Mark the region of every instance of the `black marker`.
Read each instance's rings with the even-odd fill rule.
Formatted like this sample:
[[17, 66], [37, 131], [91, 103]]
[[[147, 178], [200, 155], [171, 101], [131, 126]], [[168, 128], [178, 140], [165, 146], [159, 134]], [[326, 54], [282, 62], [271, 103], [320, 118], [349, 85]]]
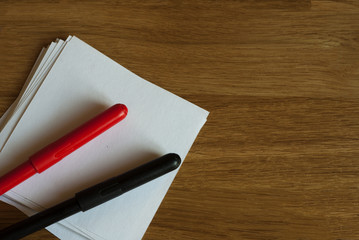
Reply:
[[112, 178], [80, 192], [76, 194], [74, 198], [65, 201], [55, 206], [8, 227], [0, 231], [0, 240], [14, 240], [19, 239], [59, 221], [81, 211], [85, 212], [86, 211], [110, 200], [119, 196], [124, 193], [161, 176], [178, 168], [181, 162], [180, 157], [176, 154], [170, 153], [138, 167], [123, 174]]

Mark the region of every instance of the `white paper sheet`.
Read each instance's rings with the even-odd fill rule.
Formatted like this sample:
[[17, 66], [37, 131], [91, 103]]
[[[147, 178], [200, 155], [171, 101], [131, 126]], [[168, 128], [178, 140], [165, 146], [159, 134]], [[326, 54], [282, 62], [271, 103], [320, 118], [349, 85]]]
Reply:
[[[9, 138], [6, 146], [0, 154], [0, 172], [3, 174], [25, 160], [36, 151], [111, 105], [119, 102], [127, 105], [129, 113], [125, 120], [106, 132], [43, 173], [33, 177], [6, 194], [10, 198], [29, 207], [29, 201], [46, 208], [73, 196], [76, 192], [134, 167], [163, 154], [170, 152], [176, 152], [184, 159], [203, 124], [205, 123], [208, 112], [142, 79], [73, 36], [64, 48]], [[176, 173], [174, 172], [153, 181], [124, 195], [85, 213], [77, 214], [64, 220], [84, 233], [93, 233], [94, 239], [141, 239], [170, 185]], [[65, 239], [78, 239], [73, 235], [69, 234]], [[36, 212], [42, 209], [31, 206]], [[60, 229], [48, 229], [54, 233]]]
[[4, 148], [6, 144], [8, 139], [22, 115], [31, 101], [36, 92], [59, 55], [66, 44], [73, 36], [69, 36], [66, 41], [58, 40], [50, 44], [48, 48], [42, 50], [24, 85], [24, 86], [15, 102], [12, 110], [8, 117], [4, 118], [3, 123], [4, 124], [0, 124], [0, 151]]

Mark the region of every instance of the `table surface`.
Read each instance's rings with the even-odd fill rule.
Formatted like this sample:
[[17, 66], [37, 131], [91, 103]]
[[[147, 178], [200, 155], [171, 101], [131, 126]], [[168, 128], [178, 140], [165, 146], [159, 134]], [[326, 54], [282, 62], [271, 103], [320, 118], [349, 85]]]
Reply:
[[[0, 114], [4, 113], [19, 93], [41, 48], [57, 38], [66, 38], [68, 34], [75, 35], [138, 75], [210, 111], [210, 115], [144, 237], [144, 240], [173, 239], [359, 239], [359, 6], [357, 1], [272, 0], [264, 1], [98, 1], [5, 1], [0, 1]], [[13, 207], [0, 203], [0, 227], [2, 228], [25, 218], [24, 214]], [[24, 238], [30, 240], [57, 239], [43, 230]]]

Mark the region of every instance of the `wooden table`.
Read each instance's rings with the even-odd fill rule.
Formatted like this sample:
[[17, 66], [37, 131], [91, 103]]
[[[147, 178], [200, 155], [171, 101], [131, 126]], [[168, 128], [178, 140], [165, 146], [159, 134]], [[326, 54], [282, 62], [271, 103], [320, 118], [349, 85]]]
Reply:
[[[279, 0], [257, 1], [102, 1], [6, 1], [0, 1], [0, 114], [4, 113], [17, 96], [42, 46], [57, 38], [65, 38], [70, 34], [77, 36], [140, 76], [190, 101], [211, 112], [208, 121], [200, 133], [177, 177], [145, 235], [145, 240], [177, 239], [359, 239], [359, 4], [356, 0], [338, 1]], [[26, 217], [13, 207], [0, 203], [0, 228]], [[26, 238], [30, 240], [56, 239], [45, 229]]]

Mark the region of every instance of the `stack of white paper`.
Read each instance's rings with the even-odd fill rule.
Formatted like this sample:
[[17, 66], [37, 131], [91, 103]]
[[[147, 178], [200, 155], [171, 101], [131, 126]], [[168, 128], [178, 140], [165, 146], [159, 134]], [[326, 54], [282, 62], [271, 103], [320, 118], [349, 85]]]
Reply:
[[[113, 61], [77, 38], [70, 36], [66, 41], [58, 40], [42, 51], [19, 97], [2, 118], [0, 124], [0, 175], [4, 174], [23, 162], [34, 153], [79, 125], [115, 103], [124, 103], [129, 109], [127, 117], [121, 122], [70, 155], [54, 166], [42, 173], [34, 176], [2, 196], [1, 200], [15, 206], [22, 211], [30, 215], [70, 198], [77, 192], [164, 154], [174, 152], [178, 154], [184, 159], [206, 119], [208, 112], [165, 90], [144, 80]], [[79, 239], [141, 239], [144, 234], [177, 172], [172, 172], [89, 211], [77, 214], [47, 228], [60, 239], [72, 240]]]

